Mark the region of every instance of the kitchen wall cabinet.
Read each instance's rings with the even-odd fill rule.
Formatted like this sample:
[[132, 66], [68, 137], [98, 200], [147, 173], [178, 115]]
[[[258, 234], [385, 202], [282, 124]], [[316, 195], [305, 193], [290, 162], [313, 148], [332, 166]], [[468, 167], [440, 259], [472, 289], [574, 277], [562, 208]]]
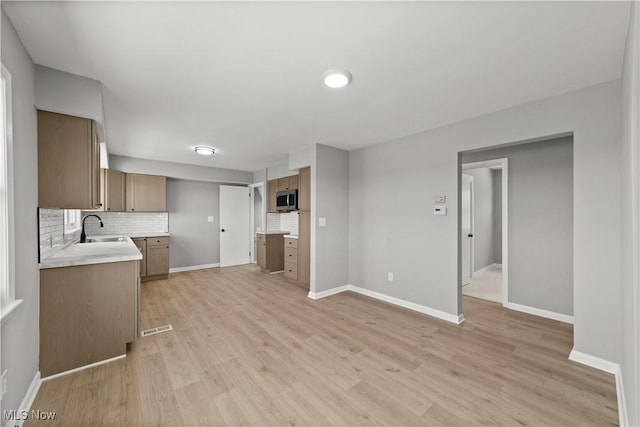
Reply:
[[126, 212], [163, 212], [167, 210], [166, 205], [166, 177], [162, 176], [135, 174], [126, 174]]
[[39, 368], [43, 377], [52, 375], [125, 354], [127, 344], [135, 340], [138, 333], [138, 293], [139, 280], [138, 261], [120, 262], [45, 269], [40, 271], [40, 358]]
[[97, 138], [95, 122], [89, 119], [38, 110], [37, 116], [38, 126], [38, 206], [43, 208], [94, 209], [101, 207], [100, 196], [100, 167], [99, 146]]
[[103, 205], [105, 211], [114, 212], [124, 212], [126, 207], [126, 182], [125, 173], [118, 171], [107, 169], [103, 169], [103, 178], [104, 188]]
[[298, 175], [293, 175], [291, 176], [285, 177], [268, 181], [268, 189], [269, 199], [268, 212], [273, 213], [278, 213], [276, 202], [276, 195], [278, 191], [295, 190], [299, 188], [299, 182]]
[[140, 262], [140, 276], [143, 282], [167, 278], [169, 273], [169, 237], [164, 236], [160, 237], [132, 238], [134, 243], [138, 248], [144, 257]]
[[283, 234], [265, 234], [261, 233], [257, 235], [257, 263], [260, 267], [268, 272], [275, 272], [284, 270], [284, 241]]

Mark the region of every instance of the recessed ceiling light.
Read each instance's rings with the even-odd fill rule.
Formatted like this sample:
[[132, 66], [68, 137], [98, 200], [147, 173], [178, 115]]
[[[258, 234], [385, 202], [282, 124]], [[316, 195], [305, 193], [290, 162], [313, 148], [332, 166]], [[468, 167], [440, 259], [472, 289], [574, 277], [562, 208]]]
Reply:
[[324, 73], [323, 76], [324, 84], [331, 88], [340, 88], [345, 86], [349, 84], [352, 78], [352, 76], [350, 72], [346, 70], [336, 69], [331, 69]]
[[215, 149], [213, 147], [207, 146], [195, 146], [194, 149], [196, 153], [203, 155], [212, 155], [215, 153]]

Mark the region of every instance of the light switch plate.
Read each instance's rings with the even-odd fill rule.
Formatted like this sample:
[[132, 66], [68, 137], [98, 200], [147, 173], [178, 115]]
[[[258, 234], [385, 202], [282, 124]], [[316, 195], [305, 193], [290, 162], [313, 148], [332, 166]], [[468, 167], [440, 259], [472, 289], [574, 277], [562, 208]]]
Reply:
[[214, 216], [208, 216], [207, 219], [207, 221], [212, 223], [213, 221], [214, 223]]
[[446, 200], [446, 195], [437, 195], [435, 196], [434, 197], [434, 202], [437, 203], [444, 203]]
[[326, 218], [322, 217], [320, 219], [319, 217], [319, 222], [318, 226], [321, 227], [326, 227]]

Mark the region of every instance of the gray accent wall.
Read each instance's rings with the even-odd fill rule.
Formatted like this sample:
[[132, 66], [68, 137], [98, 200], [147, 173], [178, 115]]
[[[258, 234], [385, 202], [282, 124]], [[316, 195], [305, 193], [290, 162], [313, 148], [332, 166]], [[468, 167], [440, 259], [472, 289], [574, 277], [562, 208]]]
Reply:
[[477, 271], [495, 262], [494, 257], [494, 227], [493, 200], [494, 196], [493, 191], [493, 177], [490, 168], [466, 169], [463, 173], [473, 176], [473, 214], [474, 222], [473, 230], [474, 258], [474, 271]]
[[[170, 250], [170, 268], [186, 267], [219, 263], [220, 258], [219, 247], [219, 183], [215, 183], [175, 179], [167, 179], [167, 208], [169, 212]], [[207, 222], [207, 216], [214, 216], [214, 223]]]
[[492, 210], [493, 218], [493, 263], [502, 264], [502, 170], [497, 169], [492, 171], [493, 198], [492, 200], [493, 206]]
[[[339, 149], [316, 143], [315, 154], [311, 170], [312, 195], [311, 218], [311, 228], [312, 232], [311, 241], [312, 250], [311, 257], [311, 292], [320, 292], [348, 284], [349, 274], [349, 242], [348, 238], [349, 218], [349, 152]], [[319, 227], [318, 222], [319, 218], [326, 218], [326, 227]]]
[[15, 244], [14, 258], [15, 266], [15, 298], [25, 300], [1, 326], [1, 371], [8, 370], [8, 390], [2, 401], [2, 410], [18, 409], [18, 408], [38, 370], [39, 344], [39, 306], [38, 235], [37, 196], [38, 192], [37, 173], [37, 117], [34, 105], [35, 89], [34, 65], [12, 24], [2, 8], [1, 15], [1, 61], [11, 75], [12, 79], [13, 168], [14, 190], [14, 222]]
[[[572, 316], [573, 313], [573, 137], [566, 137], [557, 139], [471, 153], [464, 153], [461, 157], [462, 164], [508, 157], [509, 236], [508, 294], [510, 302]], [[490, 171], [486, 170], [489, 176], [485, 181], [490, 181]]]
[[[349, 153], [349, 242], [350, 250], [349, 283], [454, 315], [462, 314], [458, 254], [460, 228], [457, 198], [459, 183], [458, 153], [557, 135], [574, 134], [573, 152], [574, 178], [573, 250], [574, 254], [574, 350], [615, 362], [620, 361], [620, 223], [615, 217], [620, 205], [620, 81], [613, 81], [506, 109]], [[433, 216], [433, 195], [447, 195], [447, 216]], [[396, 271], [394, 282], [387, 282], [387, 271]]]
[[621, 245], [621, 335], [621, 371], [628, 416], [628, 426], [640, 426], [640, 280], [638, 266], [640, 255], [640, 110], [640, 42], [640, 5], [636, 2], [631, 2], [630, 23], [627, 38], [622, 77], [622, 153], [620, 165], [621, 175], [621, 190], [622, 202], [620, 207]]

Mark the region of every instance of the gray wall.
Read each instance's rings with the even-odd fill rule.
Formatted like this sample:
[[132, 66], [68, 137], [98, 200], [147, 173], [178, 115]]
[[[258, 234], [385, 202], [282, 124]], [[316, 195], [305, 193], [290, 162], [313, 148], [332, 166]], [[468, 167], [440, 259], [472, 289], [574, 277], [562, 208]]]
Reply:
[[493, 178], [491, 170], [487, 168], [465, 170], [464, 173], [474, 177], [473, 185], [474, 191], [473, 211], [474, 223], [473, 233], [474, 253], [474, 271], [477, 271], [495, 262], [494, 259], [494, 236], [493, 191]]
[[493, 263], [502, 264], [502, 170], [498, 169], [496, 170], [492, 170], [493, 196], [493, 201], [492, 199], [493, 206], [492, 210], [493, 216]]
[[[219, 183], [215, 183], [174, 179], [167, 179], [167, 208], [169, 212], [170, 252], [170, 268], [184, 267], [219, 263]], [[207, 222], [207, 216], [214, 216], [214, 223]]]
[[573, 149], [572, 136], [558, 139], [472, 153], [464, 153], [461, 157], [462, 163], [481, 161], [508, 157], [509, 236], [508, 294], [510, 302], [573, 316]]
[[1, 16], [1, 61], [12, 76], [13, 150], [14, 194], [15, 268], [15, 298], [25, 300], [2, 325], [1, 334], [1, 371], [8, 370], [8, 391], [2, 401], [2, 410], [18, 408], [38, 370], [39, 343], [38, 320], [39, 316], [38, 301], [39, 274], [38, 270], [37, 199], [37, 134], [36, 111], [34, 107], [34, 67], [31, 59], [21, 42], [12, 24], [2, 9]]
[[[317, 143], [311, 169], [312, 200], [311, 211], [312, 246], [311, 261], [311, 292], [319, 292], [348, 284], [349, 275], [348, 271], [350, 254], [348, 237], [349, 217], [349, 152]], [[318, 227], [318, 218], [326, 218], [326, 227]]]
[[[525, 104], [378, 145], [350, 152], [349, 199], [350, 219], [349, 226], [350, 264], [349, 283], [456, 315], [461, 314], [458, 253], [459, 239], [458, 194], [459, 170], [457, 163], [459, 152], [561, 134], [574, 133], [574, 327], [574, 347], [577, 351], [615, 362], [620, 361], [620, 230], [619, 221], [612, 217], [620, 204], [620, 81], [615, 81], [589, 87], [578, 91]], [[448, 216], [433, 216], [433, 195], [447, 194]], [[400, 272], [391, 284], [386, 279], [386, 271]]]
[[639, 107], [640, 99], [640, 42], [640, 8], [637, 2], [631, 2], [630, 24], [627, 40], [622, 79], [622, 154], [620, 162], [622, 202], [620, 210], [621, 234], [621, 257], [620, 261], [622, 277], [621, 308], [621, 320], [622, 348], [621, 369], [630, 426], [640, 425], [640, 312], [640, 281], [638, 268], [640, 237], [640, 171], [640, 125], [639, 121], [640, 111]]
[[253, 172], [242, 171], [238, 170], [201, 166], [171, 162], [144, 159], [113, 155], [109, 155], [109, 168], [125, 172], [157, 175], [161, 175], [173, 178], [200, 181], [204, 181], [224, 183], [236, 183], [249, 184], [253, 182]]

